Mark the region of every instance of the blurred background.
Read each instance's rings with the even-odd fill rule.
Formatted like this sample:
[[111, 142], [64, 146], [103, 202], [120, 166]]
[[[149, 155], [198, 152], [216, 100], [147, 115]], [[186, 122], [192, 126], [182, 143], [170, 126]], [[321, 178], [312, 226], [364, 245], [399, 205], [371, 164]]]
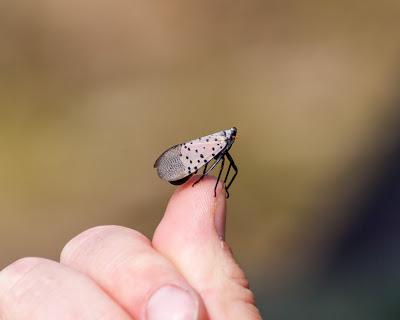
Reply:
[[395, 0], [359, 1], [276, 0], [272, 1], [182, 1], [2, 0], [0, 4], [0, 233], [1, 248], [0, 268], [23, 256], [41, 256], [57, 259], [63, 246], [69, 239], [87, 228], [102, 224], [117, 224], [135, 228], [150, 238], [175, 187], [158, 179], [152, 164], [160, 153], [173, 144], [234, 126], [238, 127], [239, 139], [231, 150], [240, 172], [230, 192], [227, 240], [248, 277], [263, 316], [267, 319], [400, 319], [400, 97], [398, 88], [400, 79], [400, 2]]

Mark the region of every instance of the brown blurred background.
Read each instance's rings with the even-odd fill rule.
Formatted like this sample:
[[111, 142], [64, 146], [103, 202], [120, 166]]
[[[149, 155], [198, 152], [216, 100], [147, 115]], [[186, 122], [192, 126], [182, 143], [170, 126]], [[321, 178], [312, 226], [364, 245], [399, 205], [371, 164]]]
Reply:
[[63, 244], [79, 232], [98, 224], [119, 224], [137, 229], [150, 237], [175, 187], [159, 180], [152, 166], [159, 154], [170, 145], [233, 126], [238, 126], [239, 139], [231, 151], [240, 170], [229, 200], [227, 239], [248, 276], [265, 319], [400, 319], [400, 120], [400, 100], [397, 96], [400, 77], [400, 2], [395, 0], [367, 1], [209, 1], [3, 0], [0, 4], [0, 155], [1, 268], [22, 256], [41, 256], [57, 259]]

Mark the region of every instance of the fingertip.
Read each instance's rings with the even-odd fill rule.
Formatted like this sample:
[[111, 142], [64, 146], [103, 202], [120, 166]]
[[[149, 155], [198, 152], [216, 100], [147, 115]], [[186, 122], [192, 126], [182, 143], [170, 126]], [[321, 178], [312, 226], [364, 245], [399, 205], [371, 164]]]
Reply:
[[[208, 236], [212, 235], [220, 239], [224, 239], [225, 221], [225, 205], [226, 201], [223, 183], [219, 181], [218, 184], [215, 176], [205, 176], [202, 180], [195, 184], [201, 176], [197, 175], [192, 177], [184, 184], [177, 189], [172, 196], [169, 202], [163, 219], [161, 225], [169, 224], [168, 229], [172, 228], [179, 231], [182, 234], [192, 234], [198, 236]], [[216, 192], [214, 195], [214, 188]]]
[[172, 196], [170, 200], [170, 204], [172, 204], [176, 201], [189, 200], [196, 203], [201, 202], [207, 201], [209, 203], [213, 203], [218, 197], [222, 195], [223, 191], [223, 185], [221, 181], [217, 181], [214, 176], [206, 176], [202, 177], [199, 175], [194, 175], [185, 183], [177, 188]]

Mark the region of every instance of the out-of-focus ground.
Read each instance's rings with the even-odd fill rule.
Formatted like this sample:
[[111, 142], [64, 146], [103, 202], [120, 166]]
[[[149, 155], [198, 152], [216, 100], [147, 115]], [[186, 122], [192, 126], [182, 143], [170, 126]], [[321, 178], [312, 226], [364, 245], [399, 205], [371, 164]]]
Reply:
[[[229, 200], [227, 239], [248, 276], [265, 319], [397, 319], [400, 314], [400, 240], [385, 235], [387, 225], [390, 235], [400, 234], [399, 211], [388, 205], [400, 200], [399, 179], [400, 152], [394, 152], [399, 145], [400, 101], [396, 101], [400, 75], [400, 1], [390, 1], [151, 1], [3, 0], [0, 4], [0, 232], [1, 249], [0, 263], [2, 267], [22, 256], [43, 256], [56, 259], [66, 241], [87, 228], [101, 224], [120, 224], [137, 229], [150, 237], [174, 188], [159, 180], [152, 166], [159, 154], [170, 145], [233, 126], [238, 127], [239, 138], [231, 151], [240, 170]], [[377, 212], [387, 218], [382, 226], [375, 221]]]

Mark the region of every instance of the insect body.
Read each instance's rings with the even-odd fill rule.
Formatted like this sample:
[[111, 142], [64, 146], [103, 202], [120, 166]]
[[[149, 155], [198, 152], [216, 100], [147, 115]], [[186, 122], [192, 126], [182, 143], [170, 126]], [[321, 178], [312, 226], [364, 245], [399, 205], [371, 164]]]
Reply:
[[[224, 180], [224, 184], [227, 197], [229, 197], [228, 190], [238, 173], [238, 169], [229, 153], [231, 147], [235, 140], [237, 132], [237, 128], [233, 127], [229, 129], [220, 131], [213, 134], [173, 146], [165, 151], [156, 161], [154, 165], [160, 178], [176, 185], [182, 184], [186, 181], [201, 168], [204, 166], [203, 172], [197, 181], [194, 182], [193, 186], [203, 179], [221, 161], [221, 167], [218, 176], [217, 182], [214, 188], [214, 196], [216, 196], [216, 188], [224, 168], [225, 158], [230, 162]], [[231, 167], [234, 171], [234, 174], [228, 183], [227, 182]], [[207, 170], [207, 167], [213, 159], [214, 161]]]

